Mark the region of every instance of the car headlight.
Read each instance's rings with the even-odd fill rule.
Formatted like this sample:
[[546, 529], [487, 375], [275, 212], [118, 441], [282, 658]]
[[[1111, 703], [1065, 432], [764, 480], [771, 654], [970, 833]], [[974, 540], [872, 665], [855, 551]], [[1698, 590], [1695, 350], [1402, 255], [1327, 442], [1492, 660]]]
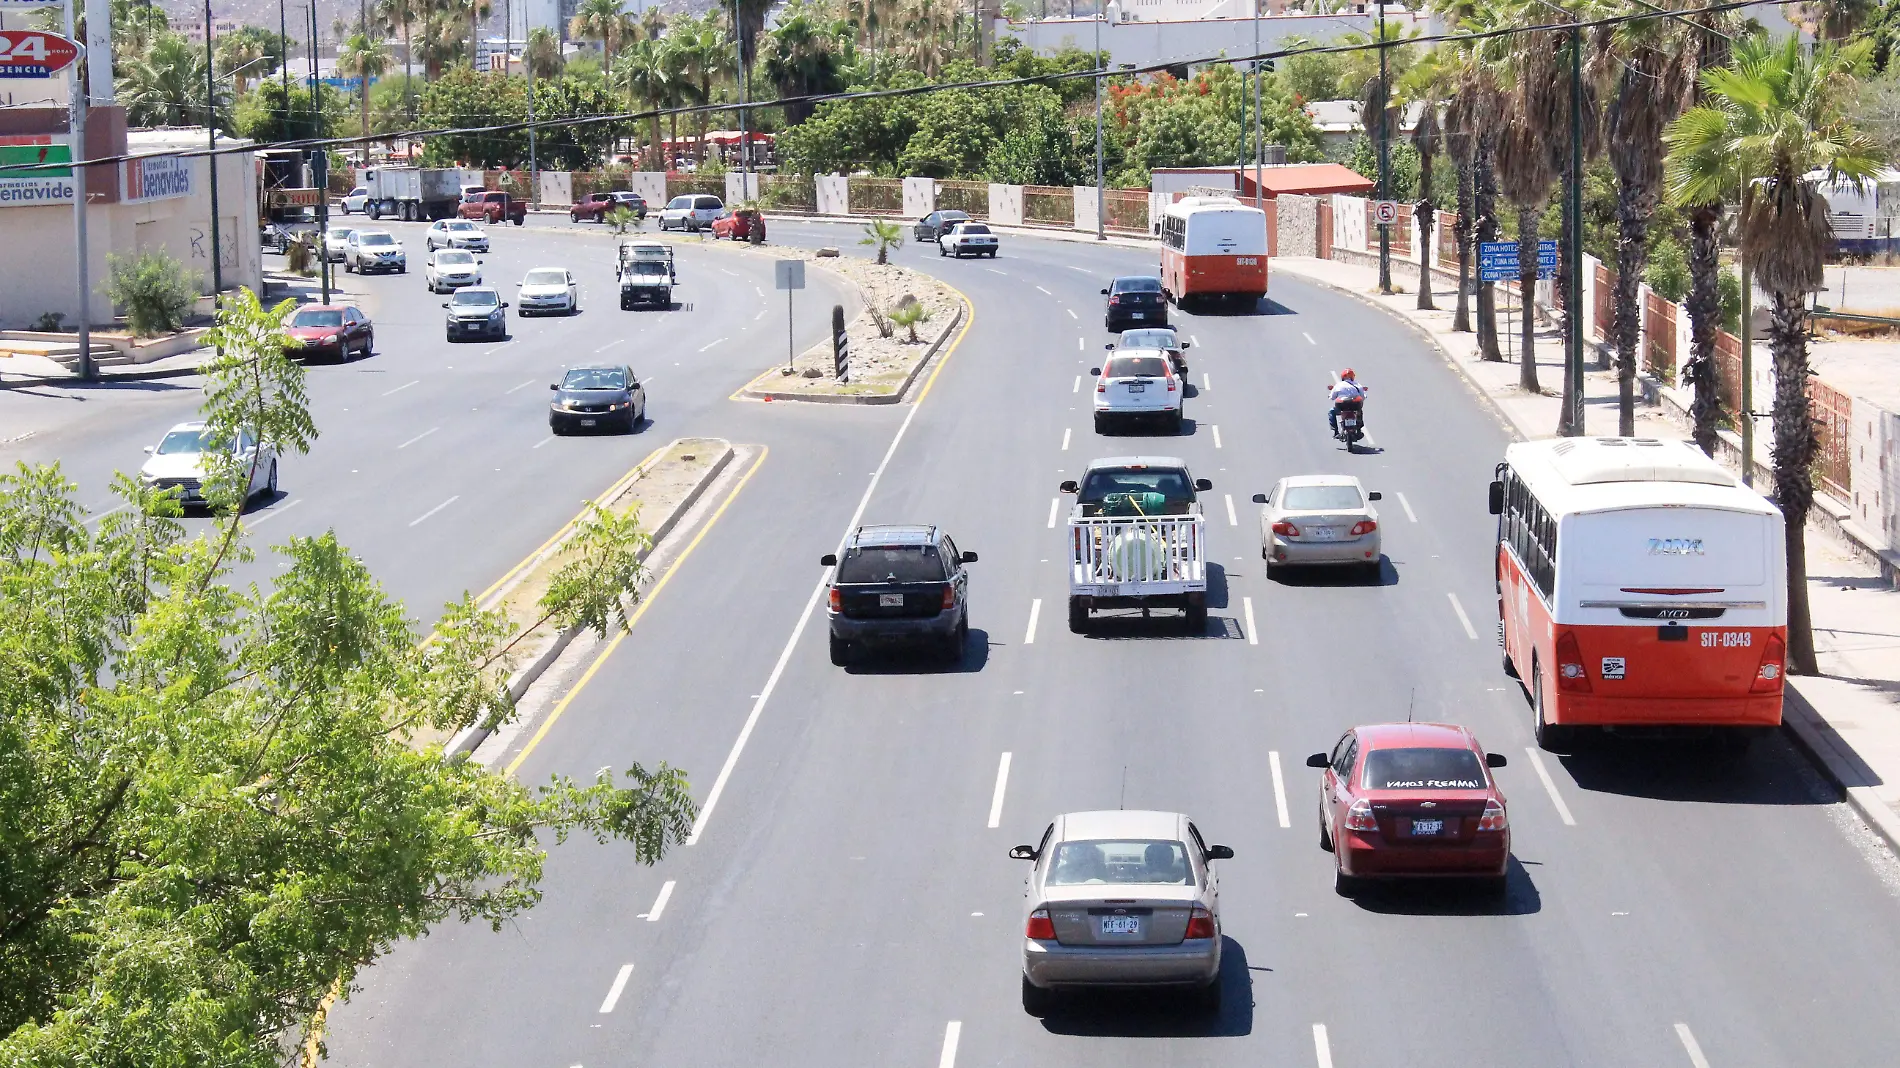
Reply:
[[503, 318], [504, 314], [501, 309], [497, 309], [490, 313], [489, 318], [492, 320], [497, 320]]
[[325, 345], [332, 344], [338, 341], [340, 336], [339, 334], [333, 334], [323, 337], [320, 343]]

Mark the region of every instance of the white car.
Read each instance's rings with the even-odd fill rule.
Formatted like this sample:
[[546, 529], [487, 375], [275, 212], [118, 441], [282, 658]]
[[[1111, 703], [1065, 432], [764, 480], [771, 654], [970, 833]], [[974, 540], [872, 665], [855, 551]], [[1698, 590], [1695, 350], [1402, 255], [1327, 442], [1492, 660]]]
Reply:
[[340, 262], [344, 260], [349, 238], [356, 231], [350, 228], [329, 228], [325, 234], [323, 240], [323, 257], [330, 262]]
[[1107, 433], [1111, 424], [1150, 421], [1161, 422], [1170, 432], [1179, 432], [1182, 426], [1184, 382], [1176, 376], [1167, 352], [1160, 349], [1118, 349], [1110, 355], [1104, 366], [1091, 371], [1098, 377], [1093, 399], [1094, 425], [1096, 433]]
[[352, 232], [345, 245], [344, 262], [346, 272], [354, 271], [361, 274], [389, 271], [406, 274], [406, 252], [390, 233], [383, 231], [358, 230]]
[[367, 212], [367, 205], [369, 198], [369, 193], [366, 187], [359, 186], [354, 188], [339, 201], [339, 208], [343, 215], [348, 215], [352, 213], [363, 214]]
[[480, 252], [489, 252], [489, 238], [485, 229], [475, 222], [464, 219], [442, 219], [434, 222], [426, 232], [425, 241], [428, 250], [433, 251], [439, 248], [457, 248]]
[[679, 229], [694, 232], [711, 227], [712, 223], [725, 214], [725, 206], [719, 197], [707, 194], [682, 194], [671, 199], [659, 215], [659, 230]]
[[424, 269], [424, 278], [431, 292], [438, 293], [449, 291], [465, 286], [482, 284], [481, 261], [476, 260], [471, 252], [458, 249], [441, 249], [431, 253]]
[[1184, 378], [1189, 372], [1184, 352], [1191, 347], [1191, 342], [1181, 339], [1173, 326], [1140, 327], [1122, 331], [1119, 342], [1106, 345], [1109, 350], [1118, 349], [1158, 348], [1167, 352], [1176, 373]]
[[[178, 487], [182, 506], [205, 507], [209, 503], [204, 494], [204, 482], [211, 476], [207, 460], [206, 424], [200, 421], [179, 424], [170, 429], [156, 446], [147, 446], [144, 450], [149, 456], [137, 475], [145, 486], [160, 490]], [[277, 457], [268, 447], [260, 446], [246, 430], [235, 445], [236, 460], [252, 470], [245, 497], [247, 501], [261, 493], [275, 495], [278, 483]]]
[[938, 239], [940, 254], [963, 258], [966, 254], [994, 258], [998, 250], [998, 239], [986, 224], [979, 222], [965, 222], [957, 225]]
[[570, 271], [556, 266], [531, 269], [518, 286], [517, 314], [524, 317], [531, 314], [554, 313], [573, 314], [578, 312], [578, 285]]
[[1255, 494], [1252, 501], [1263, 505], [1260, 520], [1261, 551], [1270, 577], [1281, 566], [1331, 565], [1359, 567], [1374, 577], [1380, 573], [1382, 562], [1378, 513], [1371, 503], [1381, 499], [1380, 492], [1366, 492], [1357, 478], [1347, 475], [1307, 475], [1282, 478], [1268, 494]]

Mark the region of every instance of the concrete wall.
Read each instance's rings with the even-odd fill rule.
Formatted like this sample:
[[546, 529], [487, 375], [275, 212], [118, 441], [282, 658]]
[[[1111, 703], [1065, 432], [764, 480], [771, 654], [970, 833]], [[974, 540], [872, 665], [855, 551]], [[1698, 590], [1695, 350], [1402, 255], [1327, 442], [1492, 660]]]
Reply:
[[572, 177], [571, 173], [558, 171], [540, 171], [539, 176], [539, 203], [545, 207], [554, 207], [569, 206], [573, 205]]
[[1073, 226], [1077, 231], [1093, 232], [1097, 229], [1098, 217], [1097, 188], [1093, 186], [1074, 186], [1072, 198], [1073, 206]]
[[991, 183], [989, 187], [989, 218], [992, 223], [1003, 225], [1021, 225], [1023, 221], [1023, 186]]
[[667, 201], [665, 172], [634, 172], [629, 175], [628, 189], [639, 194], [646, 200], [650, 214], [655, 214], [663, 208]]
[[904, 215], [914, 219], [921, 218], [935, 210], [936, 198], [936, 180], [928, 177], [905, 177], [903, 181], [902, 193]]
[[849, 215], [848, 179], [841, 176], [819, 175], [814, 177], [816, 213], [822, 215]]
[[1319, 201], [1316, 197], [1294, 194], [1286, 194], [1276, 198], [1277, 214], [1277, 254], [1283, 256], [1295, 256], [1314, 257], [1319, 255], [1318, 233], [1319, 217]]

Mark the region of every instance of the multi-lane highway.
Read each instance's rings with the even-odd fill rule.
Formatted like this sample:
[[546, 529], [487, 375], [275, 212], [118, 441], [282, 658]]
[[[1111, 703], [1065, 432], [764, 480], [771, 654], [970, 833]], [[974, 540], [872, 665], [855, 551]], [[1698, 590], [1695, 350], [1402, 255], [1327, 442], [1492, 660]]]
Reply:
[[[1900, 1045], [1898, 871], [1785, 741], [1773, 737], [1735, 763], [1691, 747], [1621, 747], [1564, 758], [1532, 752], [1526, 700], [1499, 666], [1485, 486], [1508, 435], [1460, 378], [1404, 326], [1348, 296], [1277, 277], [1265, 315], [1182, 315], [1194, 383], [1181, 436], [1101, 439], [1090, 429], [1088, 381], [1104, 345], [1099, 291], [1114, 274], [1153, 271], [1151, 251], [1009, 237], [998, 260], [952, 262], [911, 244], [896, 259], [935, 272], [968, 295], [974, 317], [918, 404], [875, 408], [727, 401], [782, 341], [773, 301], [765, 261], [725, 250], [684, 253], [693, 312], [623, 316], [603, 296], [608, 241], [561, 227], [497, 230], [505, 280], [544, 260], [588, 272], [584, 316], [517, 326], [514, 349], [443, 346], [434, 301], [382, 298], [376, 360], [316, 374], [323, 443], [285, 471], [286, 500], [309, 500], [266, 535], [334, 526], [419, 610], [498, 575], [653, 444], [688, 433], [768, 446], [765, 458], [640, 620], [537, 744], [527, 730], [497, 760], [530, 781], [664, 759], [690, 771], [702, 812], [691, 843], [648, 870], [619, 848], [570, 843], [553, 852], [540, 905], [506, 931], [446, 926], [373, 967], [328, 1022], [331, 1059], [358, 1066], [1189, 1065], [1672, 1066], [1890, 1065]], [[1036, 839], [1056, 812], [1118, 806], [1182, 810], [1238, 856], [1222, 863], [1226, 1007], [1212, 1018], [1171, 997], [1081, 998], [1038, 1020], [1018, 1005], [1022, 870], [1006, 849]], [[1469, 723], [1490, 750], [1504, 754], [1516, 853], [1504, 902], [1444, 889], [1337, 896], [1317, 841], [1315, 776], [1302, 762], [1352, 724], [1407, 717]], [[1085, 637], [1067, 631], [1057, 484], [1096, 455], [1178, 454], [1206, 479], [1212, 585], [1206, 633], [1112, 623]], [[818, 562], [853, 522], [938, 522], [975, 552], [971, 653], [959, 669], [904, 658], [837, 669], [826, 658]], [[1380, 491], [1387, 561], [1379, 583], [1262, 575], [1252, 495], [1286, 473], [1349, 471]], [[622, 336], [637, 371], [653, 376], [653, 427], [640, 439], [544, 439], [540, 383], [556, 366]], [[1348, 363], [1368, 386], [1372, 450], [1349, 456], [1326, 435], [1325, 386]], [[117, 455], [97, 421], [26, 447], [65, 460], [98, 497]], [[844, 227], [774, 223], [772, 242], [859, 247]], [[142, 442], [183, 411], [137, 406]]]

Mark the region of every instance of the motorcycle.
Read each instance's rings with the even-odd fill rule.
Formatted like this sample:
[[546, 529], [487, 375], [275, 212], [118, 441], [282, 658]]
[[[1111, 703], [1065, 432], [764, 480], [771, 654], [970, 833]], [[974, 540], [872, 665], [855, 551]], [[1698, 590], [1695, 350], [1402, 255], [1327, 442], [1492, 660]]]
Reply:
[[1345, 442], [1349, 452], [1353, 451], [1356, 444], [1364, 437], [1363, 428], [1363, 402], [1343, 402], [1338, 405], [1337, 429], [1334, 435], [1336, 440]]

